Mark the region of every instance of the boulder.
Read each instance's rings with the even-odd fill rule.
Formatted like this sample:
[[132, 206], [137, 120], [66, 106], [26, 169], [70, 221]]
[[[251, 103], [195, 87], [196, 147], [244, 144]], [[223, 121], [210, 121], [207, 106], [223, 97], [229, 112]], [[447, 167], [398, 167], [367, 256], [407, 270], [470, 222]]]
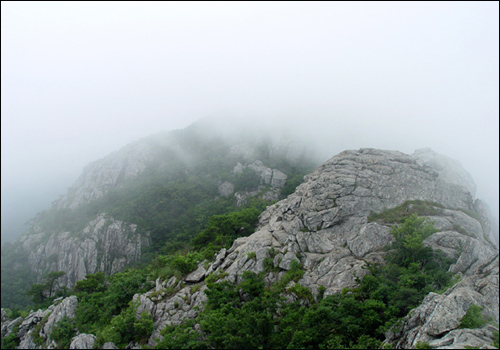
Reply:
[[71, 341], [69, 349], [93, 349], [93, 346], [96, 340], [96, 336], [89, 334], [81, 333], [73, 338]]

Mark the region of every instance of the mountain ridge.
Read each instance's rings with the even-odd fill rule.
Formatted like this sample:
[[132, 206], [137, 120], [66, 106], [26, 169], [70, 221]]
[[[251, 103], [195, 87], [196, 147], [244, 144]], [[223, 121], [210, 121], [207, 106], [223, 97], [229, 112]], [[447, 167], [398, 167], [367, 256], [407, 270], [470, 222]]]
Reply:
[[[452, 263], [448, 271], [462, 279], [441, 294], [430, 292], [418, 307], [402, 321], [402, 331], [392, 330], [386, 334], [385, 343], [398, 348], [413, 348], [424, 342], [437, 347], [477, 346], [492, 339], [495, 326], [487, 326], [479, 330], [458, 328], [472, 304], [481, 307], [484, 315], [498, 322], [498, 248], [490, 241], [495, 227], [486, 204], [475, 197], [475, 185], [469, 174], [454, 161], [429, 149], [421, 149], [410, 155], [397, 151], [363, 148], [339, 153], [317, 167], [285, 198], [267, 207], [259, 216], [255, 232], [235, 239], [230, 247], [221, 246], [212, 257], [198, 262], [186, 274], [156, 279], [149, 290], [147, 282], [131, 298], [136, 319], [148, 314], [152, 324], [151, 334], [141, 340], [143, 345], [158, 346], [165, 340], [164, 329], [193, 321], [198, 332], [207, 332], [196, 320], [204, 311], [215, 282], [239, 286], [252, 274], [262, 276], [267, 287], [277, 286], [300, 266], [303, 271], [280, 292], [289, 303], [313, 304], [342, 293], [345, 289], [356, 288], [371, 266], [382, 265], [389, 256], [387, 247], [394, 243], [393, 227], [412, 214], [432, 221], [436, 231], [424, 239], [425, 246], [441, 251]], [[124, 157], [107, 169], [102, 160], [92, 163], [77, 182], [84, 191], [72, 190], [53, 205], [57, 214], [84, 209], [87, 201], [107, 201], [138, 179], [174, 179], [176, 186], [185, 185], [198, 191], [208, 190], [208, 198], [216, 198], [222, 205], [243, 203], [257, 197], [278, 200], [287, 181], [301, 176], [288, 161], [299, 162], [305, 158], [292, 147], [253, 142], [230, 145], [210, 137], [200, 140], [195, 138], [179, 139], [186, 146], [165, 151], [155, 150], [166, 158], [156, 163], [140, 150], [128, 161]], [[47, 235], [35, 223], [32, 233], [23, 236], [21, 243], [34, 252], [27, 259], [42, 271], [68, 270], [60, 285], [71, 287], [100, 270], [112, 275], [140, 258], [143, 249], [163, 240], [175, 239], [180, 234], [160, 237], [157, 232], [148, 230], [147, 221], [127, 221], [96, 210], [95, 218], [76, 236], [62, 230]], [[50, 317], [62, 300], [59, 314], [74, 318], [81, 301], [73, 296], [57, 301], [46, 310], [38, 310], [21, 319], [10, 320], [2, 310], [2, 337], [9, 336], [17, 323], [20, 345], [31, 348], [56, 345], [50, 338], [53, 326], [63, 319]], [[83, 348], [103, 343], [103, 335], [82, 332], [71, 339], [74, 347]], [[131, 200], [151, 187], [146, 181], [144, 187], [130, 187], [131, 195], [119, 198]], [[111, 175], [93, 178], [100, 186], [91, 186], [92, 173], [99, 174], [100, 169]], [[126, 208], [141, 209], [148, 202], [133, 202]], [[227, 157], [214, 160], [207, 156], [222, 151]], [[121, 206], [109, 211], [116, 214], [130, 213]], [[239, 296], [243, 304], [252, 299], [244, 293]], [[209, 187], [197, 187], [204, 178], [210, 183]], [[155, 185], [151, 188], [153, 195], [162, 189]], [[76, 248], [69, 249], [71, 242], [79, 242]], [[169, 190], [163, 193], [171, 197], [176, 193]], [[63, 254], [53, 261], [49, 256]], [[42, 222], [43, 214], [35, 222]], [[141, 346], [132, 342], [127, 346]], [[167, 258], [162, 264], [171, 264]]]
[[[280, 199], [280, 191], [288, 184], [298, 181], [312, 162], [304, 159], [305, 151], [295, 144], [293, 140], [274, 139], [265, 134], [255, 137], [247, 133], [231, 135], [233, 141], [228, 141], [227, 130], [221, 131], [200, 121], [185, 129], [159, 133], [127, 145], [103, 158], [90, 163], [84, 169], [81, 175], [62, 197], [55, 201], [50, 209], [40, 213], [31, 221], [31, 228], [13, 245], [20, 245], [27, 258], [19, 258], [13, 266], [25, 264], [36, 275], [37, 279], [27, 278], [32, 283], [39, 283], [49, 272], [66, 271], [65, 275], [59, 279], [60, 286], [71, 288], [86, 275], [102, 271], [112, 274], [131, 264], [141, 263], [145, 255], [151, 255], [160, 250], [168, 242], [175, 245], [184, 244], [203, 226], [211, 215], [225, 213], [228, 207], [239, 208], [253, 198], [268, 202]], [[2, 250], [2, 261], [9, 250], [11, 244]], [[195, 223], [183, 227], [192, 217], [196, 217]], [[12, 283], [5, 281], [4, 296]]]

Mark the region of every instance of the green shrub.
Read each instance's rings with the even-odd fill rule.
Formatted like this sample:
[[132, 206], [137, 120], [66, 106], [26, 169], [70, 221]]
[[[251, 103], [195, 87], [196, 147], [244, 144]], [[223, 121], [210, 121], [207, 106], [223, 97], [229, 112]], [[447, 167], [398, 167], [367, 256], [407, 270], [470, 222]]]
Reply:
[[103, 329], [98, 334], [96, 342], [96, 346], [101, 346], [106, 342], [114, 342], [118, 347], [123, 348], [129, 343], [132, 342], [145, 343], [153, 331], [154, 329], [154, 323], [151, 315], [146, 311], [142, 312], [139, 318], [135, 317], [136, 309], [136, 305], [131, 304], [128, 308], [124, 310], [118, 315], [112, 318], [110, 324]]
[[300, 185], [304, 180], [304, 175], [306, 174], [299, 173], [293, 175], [289, 178], [287, 180], [284, 187], [280, 190], [280, 194], [284, 197], [285, 197], [293, 193], [298, 185]]
[[18, 326], [20, 325], [16, 324], [12, 329], [10, 334], [1, 339], [1, 349], [14, 349], [18, 347], [20, 342], [20, 340], [17, 336], [18, 332]]
[[481, 328], [493, 319], [487, 318], [483, 317], [482, 312], [483, 308], [477, 305], [472, 304], [466, 313], [463, 317], [460, 323], [459, 328], [467, 328], [471, 329], [476, 328]]
[[74, 289], [75, 292], [83, 292], [87, 294], [105, 290], [104, 282], [105, 284], [105, 275], [103, 271], [92, 274], [86, 275], [85, 279], [78, 281]]
[[272, 291], [279, 292], [283, 291], [290, 281], [297, 282], [303, 277], [304, 273], [303, 267], [297, 259], [293, 259], [290, 264], [290, 268], [279, 281], [272, 286]]
[[256, 252], [247, 252], [247, 259], [255, 259], [256, 257]]
[[192, 286], [191, 286], [190, 290], [190, 294], [193, 294], [199, 291], [200, 290], [202, 285], [201, 284], [197, 284]]
[[300, 299], [302, 299], [308, 301], [309, 303], [313, 303], [314, 299], [310, 290], [306, 287], [305, 287], [298, 283], [297, 283], [292, 286], [292, 287], [288, 289], [288, 292], [292, 292], [293, 293]]
[[228, 274], [225, 272], [213, 271], [215, 272], [210, 273], [205, 279], [206, 284], [213, 283], [220, 279], [221, 279], [227, 276]]
[[270, 273], [268, 272], [272, 272], [274, 269], [274, 263], [273, 258], [267, 257], [266, 257], [263, 262], [264, 271]]
[[437, 203], [428, 201], [416, 200], [411, 200], [405, 202], [399, 206], [389, 209], [384, 210], [380, 213], [371, 212], [368, 217], [368, 222], [379, 221], [389, 223], [400, 223], [404, 219], [409, 217], [413, 215], [422, 216], [430, 216], [439, 215], [444, 207], [442, 204]]
[[417, 350], [418, 349], [432, 349], [432, 348], [428, 342], [424, 341], [425, 342], [417, 342], [415, 346]]
[[491, 345], [497, 348], [499, 348], [499, 333], [498, 331], [494, 331], [492, 335], [493, 335], [493, 341]]
[[72, 338], [76, 335], [76, 330], [74, 320], [65, 316], [54, 325], [50, 334], [50, 339], [55, 341], [58, 347], [62, 349], [68, 349], [70, 345]]
[[182, 275], [186, 275], [191, 272], [195, 270], [198, 264], [203, 258], [202, 254], [195, 252], [185, 254], [184, 256], [179, 254], [174, 256], [170, 258], [168, 263], [175, 269], [179, 271]]
[[255, 189], [259, 186], [260, 182], [260, 178], [253, 169], [249, 168], [250, 167], [245, 167], [240, 174], [235, 175], [234, 184], [234, 191], [238, 192], [239, 191], [250, 191]]

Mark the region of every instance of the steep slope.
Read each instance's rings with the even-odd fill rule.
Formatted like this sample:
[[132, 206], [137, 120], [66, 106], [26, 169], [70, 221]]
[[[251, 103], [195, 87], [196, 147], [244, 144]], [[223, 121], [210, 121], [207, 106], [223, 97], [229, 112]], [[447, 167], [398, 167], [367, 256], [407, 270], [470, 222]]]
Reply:
[[[344, 151], [319, 166], [286, 198], [266, 208], [260, 216], [257, 231], [249, 236], [236, 239], [230, 249], [221, 249], [211, 261], [202, 261], [195, 270], [179, 279], [174, 276], [167, 280], [157, 279], [153, 289], [135, 294], [132, 300], [133, 311], [138, 320], [152, 319], [152, 331], [147, 342], [151, 347], [164, 337], [161, 330], [191, 321], [188, 333], [176, 333], [178, 337], [188, 335], [206, 339], [208, 319], [197, 319], [204, 313], [210, 294], [219, 291], [214, 285], [235, 286], [248, 280], [248, 273], [262, 274], [267, 287], [285, 282], [281, 293], [287, 303], [297, 302], [303, 306], [311, 306], [359, 283], [361, 277], [369, 273], [369, 266], [383, 265], [393, 252], [386, 247], [395, 240], [390, 228], [402, 218], [415, 214], [432, 221], [436, 231], [423, 240], [425, 245], [440, 250], [453, 261], [449, 269], [458, 279], [457, 283], [443, 291], [432, 292], [396, 326], [387, 331], [385, 342], [394, 348], [414, 348], [427, 345], [437, 348], [463, 348], [467, 346], [489, 348], [498, 330], [499, 312], [499, 270], [498, 249], [490, 240], [492, 225], [486, 204], [473, 196], [474, 185], [466, 171], [448, 158], [428, 150], [420, 150], [411, 155], [395, 151], [361, 149], [357, 151]], [[21, 341], [33, 347], [32, 333], [38, 334], [46, 345], [50, 344], [47, 322], [39, 319], [45, 312], [40, 310], [17, 320], [2, 320], [2, 335], [8, 335], [19, 324], [23, 325]], [[72, 347], [115, 346], [105, 337], [82, 333], [72, 339]], [[463, 325], [463, 319], [475, 307], [481, 307], [483, 319], [491, 318], [493, 324], [483, 324], [478, 328]], [[252, 299], [248, 285], [235, 289], [234, 296], [243, 305]], [[246, 162], [245, 166], [236, 165], [235, 169], [246, 167], [254, 170], [261, 164]], [[301, 265], [303, 270], [295, 281], [288, 278]], [[131, 341], [128, 347], [141, 347]], [[68, 297], [63, 303], [72, 305]], [[328, 327], [327, 335], [335, 330]]]
[[[256, 137], [239, 133], [227, 135], [228, 131], [221, 132], [208, 121], [201, 121], [185, 129], [160, 133], [128, 145], [104, 158], [89, 164], [65, 195], [54, 202], [52, 208], [39, 214], [32, 220], [30, 229], [17, 242], [2, 247], [2, 307], [23, 306], [27, 303], [20, 297], [29, 287], [29, 283], [39, 283], [49, 273], [62, 270], [66, 274], [59, 279], [59, 286], [71, 288], [86, 275], [102, 271], [109, 275], [121, 270], [126, 266], [151, 259], [159, 251], [177, 249], [190, 240], [206, 223], [210, 216], [223, 213], [245, 205], [250, 198], [257, 198], [263, 202], [280, 200], [289, 186], [292, 190], [305, 173], [312, 169], [312, 161], [305, 158], [305, 154], [294, 140], [260, 134]], [[17, 282], [22, 270], [22, 281]]]
[[[389, 341], [401, 347], [414, 347], [418, 341], [449, 339], [463, 345], [476, 344], [456, 339], [460, 335], [454, 332], [471, 303], [482, 306], [486, 314], [498, 321], [498, 250], [489, 240], [487, 213], [478, 212], [480, 200], [475, 200], [463, 182], [445, 175], [440, 168], [424, 163], [420, 158], [393, 151], [362, 149], [358, 151], [346, 151], [330, 159], [305, 178], [304, 183], [297, 188], [294, 194], [272, 206], [261, 214], [259, 230], [250, 236], [237, 239], [229, 250], [221, 250], [213, 263], [208, 266], [201, 264], [197, 270], [185, 278], [184, 283], [189, 284], [172, 297], [162, 300], [152, 296], [153, 291], [133, 298], [141, 302], [138, 311], [146, 310], [151, 313], [155, 322], [155, 331], [150, 338], [151, 346], [163, 327], [196, 317], [206, 298], [203, 293], [206, 287], [202, 282], [202, 288], [192, 294], [192, 284], [201, 281], [215, 271], [224, 276], [223, 280], [239, 283], [245, 271], [264, 272], [268, 283], [276, 282], [290, 269], [293, 260], [299, 260], [304, 267], [305, 273], [298, 283], [308, 288], [316, 298], [320, 295], [319, 290], [323, 289], [322, 298], [356, 284], [355, 276], [361, 276], [367, 272], [363, 267], [369, 262], [383, 262], [386, 253], [382, 248], [393, 240], [390, 230], [391, 223], [382, 219], [370, 221], [370, 213], [393, 209], [409, 213], [418, 211], [433, 220], [439, 231], [426, 239], [426, 244], [442, 250], [457, 261], [451, 266], [451, 271], [464, 277], [462, 282], [440, 296], [430, 294], [421, 308], [432, 301], [433, 310], [439, 310], [439, 315], [420, 317], [418, 322], [411, 319], [406, 321], [405, 332], [391, 335]], [[157, 281], [156, 291], [177, 284], [175, 279], [163, 282]], [[437, 332], [425, 325], [431, 322], [443, 324]], [[277, 272], [270, 272], [266, 267], [270, 258]], [[439, 299], [446, 300], [448, 312], [443, 312]], [[459, 288], [460, 298], [454, 296]]]

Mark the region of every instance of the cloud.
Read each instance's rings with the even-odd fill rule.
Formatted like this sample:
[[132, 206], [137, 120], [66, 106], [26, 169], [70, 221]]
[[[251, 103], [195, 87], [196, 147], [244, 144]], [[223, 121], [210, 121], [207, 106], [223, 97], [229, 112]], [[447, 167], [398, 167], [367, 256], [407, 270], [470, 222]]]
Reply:
[[242, 117], [272, 128], [288, 128], [313, 141], [330, 157], [346, 148], [374, 147], [412, 152], [417, 148], [430, 147], [461, 162], [478, 183], [478, 194], [487, 200], [494, 213], [498, 213], [499, 143], [498, 2], [410, 3], [289, 2], [249, 3], [128, 2], [112, 3], [2, 2], [2, 104], [2, 218], [6, 217], [5, 208], [30, 201], [30, 195], [50, 188], [55, 200], [71, 184], [88, 162], [103, 157], [127, 143], [159, 131], [182, 128], [203, 117], [222, 114]]

